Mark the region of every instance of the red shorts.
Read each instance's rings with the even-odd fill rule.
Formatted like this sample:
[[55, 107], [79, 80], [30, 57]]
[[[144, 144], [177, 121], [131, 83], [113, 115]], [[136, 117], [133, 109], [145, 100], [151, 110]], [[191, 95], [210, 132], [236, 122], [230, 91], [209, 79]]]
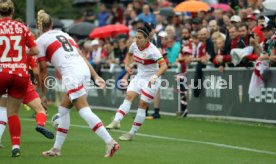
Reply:
[[27, 89], [28, 85], [29, 77], [22, 77], [15, 75], [4, 73], [0, 73], [0, 95], [2, 95], [6, 93], [7, 92], [9, 96], [20, 99], [24, 97], [26, 94]]
[[27, 104], [40, 96], [38, 94], [36, 91], [36, 90], [33, 85], [31, 81], [32, 80], [29, 80], [28, 85], [27, 91], [23, 101], [23, 104]]

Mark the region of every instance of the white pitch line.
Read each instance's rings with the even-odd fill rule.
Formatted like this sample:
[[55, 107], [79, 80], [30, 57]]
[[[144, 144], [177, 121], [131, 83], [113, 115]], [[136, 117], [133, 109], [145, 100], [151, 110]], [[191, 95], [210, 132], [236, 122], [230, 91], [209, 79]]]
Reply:
[[[195, 140], [180, 138], [169, 137], [154, 135], [138, 133], [135, 135], [139, 136], [151, 138], [161, 139], [166, 140], [183, 142], [194, 143], [199, 144], [208, 145], [225, 148], [239, 150], [245, 151], [258, 153], [263, 154], [276, 155], [276, 152], [269, 151], [257, 149], [244, 147], [230, 145], [217, 143], [213, 142], [209, 142], [203, 141]], [[88, 126], [72, 124], [69, 126], [75, 127], [88, 129]], [[129, 131], [117, 130], [112, 130], [112, 132], [121, 133], [125, 133]], [[20, 120], [27, 121], [34, 121], [33, 119], [29, 119], [23, 118]]]

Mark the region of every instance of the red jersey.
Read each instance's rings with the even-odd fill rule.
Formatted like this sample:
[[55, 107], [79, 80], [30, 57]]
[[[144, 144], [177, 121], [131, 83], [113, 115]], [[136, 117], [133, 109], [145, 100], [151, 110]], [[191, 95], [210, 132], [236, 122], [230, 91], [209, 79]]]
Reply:
[[37, 67], [36, 57], [34, 56], [27, 56], [27, 67], [28, 69], [32, 69]]
[[29, 28], [28, 28], [23, 24], [19, 22], [13, 20], [9, 18], [3, 18], [5, 19], [0, 19], [0, 73], [6, 73], [19, 76], [22, 77], [27, 77], [29, 76], [26, 61], [27, 63], [26, 47], [31, 48], [35, 46], [36, 46], [36, 44], [33, 36]]

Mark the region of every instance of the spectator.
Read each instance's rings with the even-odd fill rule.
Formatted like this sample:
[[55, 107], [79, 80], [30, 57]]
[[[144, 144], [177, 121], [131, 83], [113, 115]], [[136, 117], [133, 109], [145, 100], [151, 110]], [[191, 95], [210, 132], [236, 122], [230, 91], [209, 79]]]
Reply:
[[133, 22], [137, 22], [138, 18], [137, 19], [137, 14], [133, 9], [130, 13], [130, 19], [129, 17], [130, 21], [129, 19], [128, 23], [130, 26]]
[[84, 14], [83, 19], [85, 22], [89, 22], [93, 24], [95, 20], [95, 16], [93, 10], [86, 10]]
[[270, 19], [263, 15], [260, 15], [257, 20], [257, 25], [261, 26], [259, 25], [266, 25], [264, 24], [268, 23], [269, 20]]
[[118, 44], [119, 42], [118, 48], [117, 48], [113, 51], [115, 51], [115, 58], [118, 58], [119, 59], [119, 63], [122, 64], [124, 63], [124, 60], [128, 51], [128, 47], [127, 46], [126, 41], [123, 37], [122, 39], [119, 39]]
[[131, 27], [129, 33], [129, 37], [134, 38], [136, 36], [136, 32], [138, 27], [137, 26], [138, 22], [137, 21], [133, 21], [131, 24]]
[[142, 2], [139, 0], [134, 0], [133, 3], [133, 8], [136, 12], [137, 13], [141, 13], [142, 11]]
[[175, 29], [175, 34], [177, 38], [178, 41], [180, 38], [183, 26], [181, 23], [180, 16], [178, 15], [174, 15], [173, 20], [173, 25]]
[[161, 43], [161, 47], [158, 47], [158, 48], [160, 51], [163, 57], [167, 64], [168, 66], [169, 61], [168, 63], [167, 48], [167, 43], [168, 35], [165, 31], [161, 31], [158, 35], [159, 39], [160, 37]]
[[224, 71], [225, 63], [231, 63], [231, 61], [230, 50], [227, 50], [227, 49], [225, 45], [225, 39], [224, 41], [223, 37], [218, 37], [215, 42], [218, 49], [218, 50], [217, 54], [213, 62], [215, 66], [219, 66], [219, 70], [222, 72]]
[[91, 42], [92, 50], [90, 59], [90, 63], [94, 68], [95, 70], [100, 76], [101, 72], [101, 64], [103, 64], [105, 60], [106, 56], [105, 52], [103, 51], [102, 47], [99, 46], [99, 42], [98, 40], [94, 40]]
[[229, 36], [231, 40], [230, 49], [233, 49], [238, 47], [238, 42], [240, 41], [240, 37], [238, 29], [238, 27], [233, 25], [234, 26], [230, 26], [229, 31]]
[[100, 11], [98, 15], [99, 26], [104, 26], [110, 23], [112, 18], [112, 16], [107, 10], [106, 12], [106, 8], [105, 4], [101, 3], [103, 4], [100, 4], [99, 11]]
[[262, 47], [263, 51], [262, 53], [263, 55], [257, 60], [265, 60], [269, 59], [271, 62], [271, 66], [275, 67], [276, 65], [276, 34], [275, 36], [276, 27], [275, 22], [271, 21], [269, 21], [266, 26], [262, 29], [265, 39], [264, 43]]
[[168, 58], [169, 64], [174, 64], [180, 53], [181, 47], [180, 43], [175, 41], [174, 37], [169, 35], [167, 41], [167, 45], [168, 49], [167, 47]]
[[176, 38], [175, 37], [175, 30], [174, 26], [168, 25], [165, 29], [165, 30], [168, 35], [168, 37]]
[[215, 32], [211, 35], [212, 42], [214, 46], [214, 50], [216, 55], [218, 54], [218, 50], [219, 50], [217, 45], [216, 42], [218, 38], [222, 37], [223, 39], [223, 37], [220, 32], [217, 31]]
[[112, 16], [113, 14], [112, 24], [116, 24], [117, 23], [122, 24], [123, 22], [123, 10], [119, 5], [117, 1], [114, 1], [112, 5]]
[[119, 64], [119, 59], [114, 57], [116, 56], [115, 55], [113, 47], [111, 43], [110, 42], [106, 42], [108, 43], [105, 43], [104, 48], [103, 48], [107, 54], [107, 59], [106, 63], [109, 64]]
[[202, 21], [204, 19], [206, 14], [205, 11], [199, 11], [197, 14], [197, 18], [201, 19]]
[[156, 23], [157, 21], [155, 28], [156, 32], [159, 33], [160, 31], [164, 30], [163, 19], [164, 18], [160, 15], [157, 15], [156, 18]]
[[198, 33], [196, 32], [192, 32], [191, 37], [192, 35], [193, 44], [192, 51], [192, 55], [193, 59], [192, 57], [191, 61], [199, 61], [204, 57], [206, 56], [206, 46], [204, 42], [203, 44], [203, 42], [199, 40]]
[[186, 28], [190, 30], [191, 32], [192, 30], [192, 25], [189, 20], [185, 20], [184, 24], [184, 28]]
[[252, 31], [254, 27], [258, 26], [257, 25], [257, 20], [255, 16], [253, 15], [248, 15], [246, 19], [245, 20], [249, 27], [249, 30]]
[[244, 23], [239, 27], [240, 39], [237, 45], [237, 48], [242, 48], [242, 49], [246, 47], [250, 46], [250, 42], [252, 47], [253, 46], [255, 52], [252, 53], [254, 54], [251, 54], [242, 59], [242, 60], [239, 66], [244, 66], [249, 67], [253, 66], [252, 60], [253, 61], [257, 59], [257, 55], [255, 54], [259, 54], [259, 48], [258, 43], [254, 37], [254, 34], [249, 32], [249, 26], [246, 24]]
[[208, 27], [208, 23], [209, 23], [207, 19], [203, 19], [202, 22], [202, 26], [203, 28], [207, 28]]
[[188, 113], [188, 109], [187, 107], [188, 103], [187, 98], [187, 89], [184, 84], [184, 83], [186, 79], [185, 74], [187, 70], [186, 62], [188, 65], [190, 62], [192, 51], [189, 47], [183, 47], [181, 54], [177, 60], [176, 59], [176, 63], [180, 63], [181, 67], [181, 74], [177, 75], [177, 80], [179, 80], [180, 98], [180, 102], [181, 109], [180, 113], [177, 113], [177, 116], [182, 117], [186, 117]]
[[237, 48], [244, 48], [248, 46], [249, 46], [249, 33], [250, 35], [249, 26], [247, 24], [243, 23], [240, 27], [239, 25], [240, 40], [238, 43]]
[[228, 30], [231, 24], [230, 18], [226, 15], [223, 15], [223, 18], [224, 26], [222, 26], [220, 31], [223, 31], [225, 33], [227, 32], [224, 30]]
[[224, 26], [223, 16], [224, 14], [223, 10], [219, 8], [218, 8], [214, 10], [214, 14], [215, 18], [216, 21], [218, 26]]
[[251, 5], [247, 7], [246, 10], [247, 14], [249, 15], [253, 15], [254, 13], [254, 7], [253, 6], [254, 4], [253, 3], [248, 5]]
[[181, 39], [182, 49], [186, 47], [189, 47], [187, 48], [192, 49], [192, 40], [190, 34], [190, 30], [186, 28], [183, 28], [182, 30]]
[[240, 16], [236, 15], [233, 15], [230, 20], [233, 25], [237, 26], [237, 27], [241, 25], [241, 20]]
[[138, 19], [143, 20], [143, 21], [151, 24], [156, 25], [156, 20], [154, 14], [150, 12], [150, 8], [149, 5], [144, 5], [143, 8], [143, 13], [142, 13], [138, 15]]
[[206, 50], [206, 52], [209, 56], [210, 54], [210, 59], [212, 62], [216, 54], [214, 49], [214, 45], [211, 38], [208, 30], [206, 29], [208, 28], [203, 28], [199, 31], [198, 36], [199, 40], [204, 43], [205, 43], [206, 47], [209, 47]]
[[219, 32], [222, 36], [225, 40], [226, 39], [226, 35], [220, 32], [219, 27], [216, 20], [211, 20], [209, 23], [209, 27], [211, 31], [211, 35], [212, 34], [216, 32]]
[[269, 21], [266, 26], [264, 26], [262, 30], [265, 38], [265, 42], [263, 46], [265, 48], [263, 49], [267, 54], [271, 54], [271, 53], [274, 48], [273, 46], [276, 46], [274, 45], [275, 37], [275, 29], [276, 27], [275, 22], [271, 21]]
[[196, 18], [192, 20], [192, 31], [198, 32], [201, 28], [202, 22], [199, 18]]

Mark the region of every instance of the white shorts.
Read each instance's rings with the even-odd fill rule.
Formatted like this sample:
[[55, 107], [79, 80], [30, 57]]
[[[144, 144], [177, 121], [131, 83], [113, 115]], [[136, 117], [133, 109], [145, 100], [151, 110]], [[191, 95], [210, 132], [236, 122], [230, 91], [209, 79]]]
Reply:
[[87, 94], [87, 87], [89, 82], [91, 82], [90, 77], [91, 76], [73, 76], [75, 77], [69, 76], [63, 76], [62, 78], [62, 82], [65, 87], [66, 94], [68, 95], [70, 100], [72, 101], [82, 96]]
[[132, 91], [138, 93], [140, 96], [141, 94], [141, 100], [142, 100], [148, 103], [151, 103], [156, 95], [160, 87], [161, 83], [161, 78], [158, 78], [155, 84], [150, 86], [152, 87], [150, 89], [148, 85], [150, 78], [142, 79], [141, 78], [136, 76], [134, 79], [132, 79], [128, 87], [127, 91]]

